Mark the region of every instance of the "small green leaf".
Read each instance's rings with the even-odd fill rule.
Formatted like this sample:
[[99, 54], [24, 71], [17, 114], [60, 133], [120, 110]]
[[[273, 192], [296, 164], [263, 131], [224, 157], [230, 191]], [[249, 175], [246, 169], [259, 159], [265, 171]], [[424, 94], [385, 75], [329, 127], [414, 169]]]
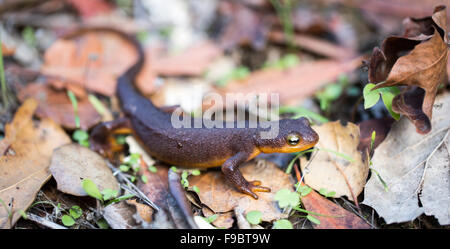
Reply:
[[99, 200], [103, 201], [102, 195], [93, 181], [89, 179], [84, 179], [82, 182], [82, 186], [85, 192], [90, 196]]
[[319, 191], [320, 194], [326, 197], [333, 197], [336, 193], [337, 192], [333, 191], [328, 192], [328, 190], [324, 188], [321, 188]]
[[64, 226], [65, 226], [69, 227], [74, 225], [75, 223], [75, 221], [71, 216], [67, 215], [63, 215], [61, 218], [61, 220]]
[[201, 174], [200, 170], [196, 169], [192, 171], [191, 174], [195, 176], [197, 176]]
[[129, 171], [130, 167], [125, 165], [120, 165], [119, 168], [122, 172], [126, 172]]
[[22, 210], [19, 210], [18, 212], [24, 219], [28, 219], [28, 215]]
[[106, 109], [103, 104], [95, 95], [89, 94], [88, 97], [88, 99], [95, 109], [100, 115], [104, 115], [107, 112]]
[[69, 209], [70, 217], [71, 215], [74, 219], [78, 219], [81, 216], [83, 212], [81, 208], [79, 206], [75, 205], [73, 206]]
[[124, 145], [126, 142], [126, 136], [124, 135], [117, 135], [116, 139], [116, 143], [120, 145]]
[[153, 165], [149, 165], [151, 166], [148, 166], [148, 170], [153, 173], [156, 173], [157, 172], [157, 168]]
[[181, 177], [183, 180], [187, 179], [188, 175], [188, 171], [183, 171], [181, 175]]
[[80, 141], [87, 140], [89, 138], [89, 134], [86, 131], [78, 129], [78, 130], [75, 131], [72, 136], [75, 141]]
[[371, 108], [372, 107], [379, 101], [380, 97], [379, 91], [372, 91], [372, 90], [375, 86], [375, 84], [371, 83], [370, 83], [366, 85], [363, 90], [364, 104], [364, 108], [367, 109]]
[[298, 189], [298, 191], [302, 197], [305, 196], [307, 196], [312, 190], [309, 186], [305, 185], [304, 186], [300, 186]]
[[293, 225], [292, 224], [289, 220], [285, 219], [281, 219], [276, 221], [273, 223], [273, 229], [293, 229]]
[[108, 189], [104, 189], [101, 193], [103, 196], [103, 200], [109, 200], [117, 197], [118, 195], [118, 191], [116, 190]]
[[307, 215], [306, 218], [312, 222], [318, 225], [320, 224], [320, 220], [311, 215]]
[[148, 179], [146, 175], [142, 175], [141, 178], [141, 179], [143, 183], [147, 183], [148, 181]]
[[289, 206], [293, 207], [298, 205], [300, 201], [299, 198], [299, 194], [295, 192], [293, 192], [288, 189], [281, 189], [275, 194], [274, 199], [276, 201], [278, 201], [278, 204], [280, 208], [284, 208]]
[[246, 218], [249, 223], [253, 225], [256, 225], [260, 223], [261, 221], [262, 216], [262, 212], [258, 211], [251, 211], [247, 213]]
[[200, 191], [200, 189], [196, 186], [195, 185], [191, 188], [198, 194]]
[[218, 216], [219, 215], [216, 214], [212, 215], [204, 219], [209, 223], [211, 223], [215, 221], [218, 217]]
[[400, 116], [400, 115], [392, 110], [392, 102], [393, 98], [399, 93], [395, 93], [395, 90], [391, 90], [393, 91], [383, 91], [382, 94], [382, 98], [383, 102], [390, 114], [395, 120], [399, 120]]
[[173, 166], [169, 169], [172, 171], [176, 173], [177, 172], [177, 168], [174, 166]]
[[103, 219], [98, 220], [96, 223], [100, 229], [108, 229], [109, 227], [109, 226], [106, 220], [102, 218]]

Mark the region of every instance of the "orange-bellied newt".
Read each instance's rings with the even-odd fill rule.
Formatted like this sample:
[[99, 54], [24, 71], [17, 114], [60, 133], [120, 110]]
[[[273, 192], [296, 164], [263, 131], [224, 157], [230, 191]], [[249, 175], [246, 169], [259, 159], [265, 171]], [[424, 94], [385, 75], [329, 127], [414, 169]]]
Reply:
[[[108, 28], [86, 28], [65, 36], [65, 38], [72, 38], [87, 31], [107, 31], [114, 32], [133, 44], [138, 54], [137, 62], [118, 78], [116, 92], [122, 110], [125, 116], [114, 121], [102, 123], [94, 127], [91, 133], [91, 145], [94, 150], [102, 152], [103, 145], [107, 142], [108, 133], [116, 129], [127, 127], [131, 128], [134, 135], [152, 157], [173, 165], [204, 168], [220, 166], [227, 180], [232, 183], [241, 191], [257, 199], [256, 191], [270, 192], [270, 189], [262, 186], [260, 181], [248, 182], [242, 175], [238, 168], [243, 163], [262, 153], [288, 153], [297, 152], [309, 149], [317, 143], [319, 138], [317, 133], [311, 128], [307, 118], [291, 119], [281, 119], [278, 124], [279, 130], [277, 137], [269, 139], [263, 139], [259, 132], [267, 130], [268, 125], [261, 125], [261, 121], [255, 126], [250, 126], [248, 121], [243, 129], [234, 124], [229, 128], [208, 128], [203, 125], [199, 128], [174, 128], [171, 122], [171, 114], [157, 107], [148, 99], [141, 95], [135, 87], [133, 82], [144, 64], [144, 52], [142, 47], [135, 38], [120, 31]], [[195, 118], [191, 117], [191, 122], [195, 122]], [[230, 127], [225, 124], [223, 127]]]

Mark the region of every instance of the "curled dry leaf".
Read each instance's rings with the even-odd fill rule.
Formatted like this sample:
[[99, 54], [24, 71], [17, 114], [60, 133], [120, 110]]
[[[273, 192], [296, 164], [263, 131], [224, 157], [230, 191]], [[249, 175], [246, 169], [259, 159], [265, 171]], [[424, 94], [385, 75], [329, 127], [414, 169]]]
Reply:
[[215, 214], [217, 215], [217, 219], [216, 219], [211, 223], [215, 226], [221, 228], [227, 228], [227, 229], [232, 227], [234, 222], [233, 216], [233, 212], [232, 211], [224, 213], [215, 213], [212, 211], [207, 207], [203, 207], [202, 210], [204, 217], [208, 217]]
[[68, 144], [55, 150], [51, 159], [50, 170], [57, 183], [57, 189], [65, 193], [77, 196], [87, 196], [87, 195], [82, 186], [82, 182], [84, 179], [88, 179], [92, 180], [100, 191], [102, 191], [106, 189], [119, 190], [119, 184], [104, 160], [100, 155], [89, 149], [76, 144]]
[[405, 85], [421, 87], [425, 92], [424, 97], [420, 99], [420, 107], [414, 106], [404, 100], [405, 91], [394, 98], [392, 107], [394, 111], [405, 115], [416, 125], [417, 131], [422, 134], [426, 134], [431, 130], [430, 121], [432, 117], [432, 108], [439, 85], [447, 82], [448, 78], [446, 67], [448, 58], [447, 45], [447, 29], [446, 6], [436, 6], [433, 16], [420, 19], [411, 18], [406, 20], [406, 29], [403, 36], [392, 36], [385, 39], [381, 49], [375, 48], [372, 55], [369, 66], [369, 81], [373, 83], [379, 83], [373, 89], [391, 86]]
[[[334, 197], [346, 196], [353, 201], [363, 190], [369, 169], [362, 159], [362, 155], [357, 148], [360, 139], [359, 126], [349, 122], [344, 126], [338, 121], [334, 122], [329, 122], [320, 126], [316, 126], [312, 128], [319, 134], [320, 139], [316, 146], [319, 150], [313, 155], [308, 163], [302, 163], [301, 168], [304, 175], [304, 180], [307, 185], [316, 190], [324, 188], [329, 192], [334, 190], [336, 193]], [[350, 158], [354, 161], [351, 162], [342, 156], [324, 150], [331, 150], [335, 152], [343, 154]]]
[[126, 200], [126, 202], [127, 204], [135, 206], [136, 210], [136, 214], [139, 215], [140, 219], [139, 217], [137, 220], [135, 216], [136, 221], [142, 220], [148, 223], [149, 223], [152, 221], [153, 209], [149, 206], [145, 204], [140, 203], [133, 199], [134, 200]]
[[[66, 91], [55, 90], [47, 84], [34, 83], [30, 83], [18, 93], [18, 98], [22, 101], [29, 97], [31, 97], [37, 100], [39, 104], [35, 114], [41, 118], [49, 118], [65, 127], [69, 129], [76, 129], [76, 126], [74, 109]], [[78, 99], [77, 100], [78, 115], [80, 119], [80, 128], [87, 130], [102, 120], [101, 116], [95, 109], [89, 101], [86, 95]]]
[[37, 124], [33, 122], [32, 116], [37, 106], [37, 101], [30, 99], [24, 102], [17, 112], [12, 122], [6, 125], [5, 130], [6, 135], [4, 139], [0, 141], [0, 197], [10, 209], [12, 207], [12, 219], [9, 221], [7, 210], [0, 208], [0, 228], [10, 228], [21, 216], [18, 211], [23, 210], [24, 212], [33, 201], [37, 193], [41, 187], [51, 176], [48, 169], [52, 153], [55, 148], [65, 144], [70, 143], [70, 139], [66, 134], [62, 128], [51, 120], [45, 119]]
[[[425, 136], [414, 132], [415, 128], [405, 117], [394, 123], [387, 137], [377, 148], [372, 159], [373, 169], [375, 169], [386, 184], [388, 189], [386, 190], [376, 174], [372, 174], [366, 185], [363, 203], [374, 208], [380, 216], [384, 218], [387, 223], [404, 222], [412, 220], [425, 212], [429, 215], [434, 215], [442, 225], [449, 224], [449, 195], [449, 170], [448, 141], [450, 125], [450, 117], [448, 113], [450, 106], [450, 94], [446, 93], [437, 97], [434, 107], [433, 130]], [[423, 206], [419, 206], [419, 200]]]
[[271, 188], [271, 192], [267, 193], [262, 192], [258, 193], [259, 199], [256, 200], [245, 194], [241, 193], [226, 180], [222, 172], [218, 171], [210, 171], [199, 176], [191, 176], [189, 179], [190, 185], [199, 187], [199, 191], [198, 195], [201, 202], [210, 208], [214, 213], [231, 211], [237, 207], [241, 208], [245, 213], [251, 211], [258, 211], [262, 212], [262, 221], [270, 221], [287, 217], [287, 213], [282, 213], [277, 204], [273, 199], [276, 192], [281, 189], [291, 189], [293, 185], [291, 177], [282, 171], [274, 164], [262, 159], [259, 164], [253, 161], [243, 165], [240, 169], [244, 177], [248, 180], [260, 180], [264, 186]]

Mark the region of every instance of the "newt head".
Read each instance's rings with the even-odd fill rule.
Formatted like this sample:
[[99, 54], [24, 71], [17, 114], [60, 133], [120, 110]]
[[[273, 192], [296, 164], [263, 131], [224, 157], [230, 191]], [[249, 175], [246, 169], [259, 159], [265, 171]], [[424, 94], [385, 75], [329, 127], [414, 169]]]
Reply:
[[310, 126], [309, 120], [303, 117], [296, 119], [283, 119], [278, 121], [279, 123], [278, 135], [274, 138], [264, 139], [259, 136], [255, 136], [255, 143], [259, 150], [264, 153], [291, 153], [303, 151], [313, 147], [317, 143], [319, 139], [318, 135]]

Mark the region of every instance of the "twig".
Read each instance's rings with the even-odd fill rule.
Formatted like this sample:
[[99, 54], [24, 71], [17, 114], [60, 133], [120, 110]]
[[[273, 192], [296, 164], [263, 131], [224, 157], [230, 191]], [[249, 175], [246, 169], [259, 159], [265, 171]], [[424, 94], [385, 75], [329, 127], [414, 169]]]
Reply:
[[160, 211], [160, 208], [149, 199], [148, 198], [138, 187], [134, 184], [119, 170], [108, 161], [107, 160], [107, 164], [109, 168], [113, 170], [113, 174], [119, 176], [121, 180], [125, 181], [130, 187], [131, 185], [131, 189], [129, 189], [123, 186], [121, 187], [129, 191], [134, 194], [145, 202], [157, 211]]
[[32, 213], [27, 213], [27, 219], [35, 222], [46, 227], [53, 229], [67, 229], [66, 227], [59, 225], [51, 221], [45, 219], [39, 216]]
[[436, 151], [440, 148], [447, 138], [450, 133], [450, 131], [447, 131], [446, 135], [444, 137], [440, 142], [433, 150], [430, 154], [426, 159], [425, 161], [425, 165], [421, 179], [419, 182], [418, 186], [415, 192], [415, 194], [417, 194], [421, 188], [421, 187], [423, 184], [423, 183], [427, 168], [428, 168], [430, 158], [433, 156]]

